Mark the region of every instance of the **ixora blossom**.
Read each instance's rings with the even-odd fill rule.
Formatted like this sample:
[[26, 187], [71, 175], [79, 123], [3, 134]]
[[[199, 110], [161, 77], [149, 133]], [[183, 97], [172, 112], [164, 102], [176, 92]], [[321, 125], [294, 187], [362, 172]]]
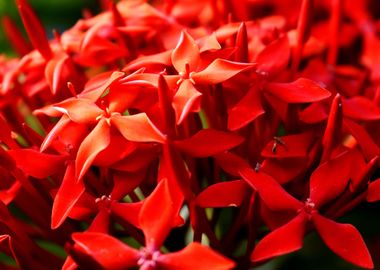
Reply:
[[[366, 269], [380, 268], [378, 244], [353, 219], [339, 220], [352, 210], [361, 211], [366, 205], [380, 200], [379, 158], [380, 152], [380, 107], [378, 14], [370, 7], [374, 1], [318, 1], [309, 0], [285, 1], [179, 0], [175, 1], [111, 0], [99, 1], [102, 11], [96, 15], [85, 12], [86, 16], [64, 32], [54, 32], [54, 39], [49, 40], [46, 31], [27, 0], [15, 0], [29, 40], [9, 17], [1, 18], [5, 32], [18, 57], [0, 56], [0, 249], [6, 256], [0, 256], [0, 269], [110, 269], [184, 269], [254, 269], [264, 263], [304, 248], [303, 240], [307, 234], [315, 232], [338, 259]], [[365, 211], [375, 214], [376, 206]], [[372, 236], [378, 239], [380, 233], [378, 229]]]

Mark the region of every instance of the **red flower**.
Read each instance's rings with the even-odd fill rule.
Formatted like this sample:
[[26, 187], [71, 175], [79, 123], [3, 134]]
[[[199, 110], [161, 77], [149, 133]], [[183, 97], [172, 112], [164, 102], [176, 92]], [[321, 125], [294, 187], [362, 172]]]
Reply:
[[[348, 224], [340, 224], [333, 221], [320, 215], [318, 211], [321, 207], [341, 194], [347, 185], [350, 175], [349, 176], [351, 161], [351, 157], [349, 153], [344, 153], [318, 167], [311, 176], [310, 181], [310, 195], [304, 203], [297, 200], [286, 192], [274, 179], [264, 174], [256, 172], [250, 169], [246, 169], [241, 172], [242, 177], [252, 185], [258, 192], [270, 209], [276, 211], [290, 211], [296, 214], [289, 222], [272, 232], [262, 239], [256, 247], [252, 255], [252, 261], [258, 261], [263, 260], [297, 250], [302, 247], [302, 242], [306, 229], [307, 224], [311, 222], [315, 227], [322, 239], [330, 249], [343, 258], [350, 262], [366, 268], [373, 268], [372, 260], [367, 248], [358, 231], [352, 226]], [[276, 196], [276, 200], [272, 199], [272, 196]]]
[[[145, 239], [145, 247], [139, 251], [129, 247], [120, 241], [106, 234], [98, 233], [88, 233], [74, 234], [73, 238], [77, 246], [75, 252], [81, 252], [89, 255], [103, 267], [107, 269], [123, 269], [131, 267], [138, 266], [142, 269], [153, 269], [157, 268], [170, 269], [233, 269], [234, 263], [218, 254], [206, 247], [196, 243], [191, 244], [181, 251], [168, 254], [162, 254], [159, 249], [170, 230], [175, 224], [176, 215], [178, 215], [179, 207], [171, 197], [167, 180], [162, 180], [157, 186], [154, 192], [144, 202], [139, 215], [139, 224], [144, 233]], [[106, 245], [107, 249], [103, 249]]]

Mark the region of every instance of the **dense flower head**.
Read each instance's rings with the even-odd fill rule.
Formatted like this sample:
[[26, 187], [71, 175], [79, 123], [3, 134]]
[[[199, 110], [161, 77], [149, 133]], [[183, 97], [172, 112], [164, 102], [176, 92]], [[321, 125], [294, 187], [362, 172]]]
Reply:
[[[380, 44], [378, 16], [369, 8], [372, 1], [314, 0], [281, 1], [187, 0], [148, 1], [138, 0], [101, 1], [103, 10], [97, 15], [88, 14], [69, 29], [49, 40], [43, 26], [27, 0], [15, 0], [29, 40], [25, 40], [16, 24], [8, 16], [3, 19], [3, 28], [19, 57], [0, 56], [0, 250], [8, 255], [14, 267], [0, 259], [0, 269], [193, 269], [252, 269], [273, 258], [302, 249], [305, 235], [316, 232], [329, 249], [344, 260], [362, 268], [380, 267], [379, 250], [366, 244], [357, 228], [339, 219], [363, 203], [380, 201], [379, 157], [380, 153]], [[59, 255], [41, 246], [42, 241], [63, 251]], [[226, 209], [236, 214], [225, 217]]]

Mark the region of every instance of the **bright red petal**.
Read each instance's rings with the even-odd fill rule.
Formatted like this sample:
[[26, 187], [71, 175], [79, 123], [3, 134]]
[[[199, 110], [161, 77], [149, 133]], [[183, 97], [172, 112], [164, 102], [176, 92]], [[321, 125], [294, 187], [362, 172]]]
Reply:
[[283, 211], [290, 210], [297, 211], [303, 207], [303, 203], [302, 203], [293, 197], [283, 189], [279, 183], [269, 175], [260, 172], [256, 172], [250, 168], [245, 168], [240, 171], [241, 177], [256, 190], [258, 191], [260, 196], [264, 202], [271, 210], [278, 211]]
[[135, 188], [139, 186], [142, 181], [143, 181], [146, 174], [146, 171], [141, 171], [141, 170], [134, 173], [130, 172], [126, 172], [118, 171], [115, 170], [113, 173], [113, 180], [114, 186], [110, 195], [113, 200], [120, 200], [135, 189]]
[[249, 167], [249, 165], [247, 161], [241, 157], [237, 155], [233, 154], [229, 152], [225, 152], [215, 156], [215, 158], [221, 168], [225, 171], [234, 176], [239, 176], [242, 169], [245, 168]]
[[75, 175], [75, 168], [73, 163], [70, 163], [67, 168], [64, 177], [57, 193], [54, 200], [52, 211], [51, 228], [54, 229], [58, 228], [65, 220], [68, 215], [75, 204], [83, 193], [85, 189], [83, 183], [76, 180]]
[[47, 64], [45, 68], [45, 77], [48, 84], [53, 95], [57, 93], [61, 84], [62, 79], [63, 71], [65, 64], [68, 59], [68, 56], [62, 56], [57, 59], [55, 58], [51, 59]]
[[378, 120], [380, 119], [380, 109], [375, 103], [368, 99], [364, 97], [358, 96], [356, 96], [349, 99], [343, 99], [343, 112], [345, 116], [361, 121], [365, 121]]
[[202, 94], [194, 87], [193, 83], [189, 80], [184, 80], [180, 85], [178, 90], [174, 96], [172, 105], [173, 105], [175, 111], [177, 124], [181, 124], [190, 112], [198, 112], [200, 109], [200, 102]]
[[104, 114], [104, 111], [97, 106], [96, 104], [91, 101], [84, 99], [68, 99], [53, 105], [52, 104], [51, 108], [66, 115], [73, 121], [77, 123], [94, 123], [97, 117]]
[[342, 109], [341, 98], [338, 93], [334, 98], [332, 102], [325, 130], [322, 141], [323, 147], [323, 152], [321, 162], [325, 162], [331, 158], [331, 154], [333, 150], [340, 142], [342, 126], [343, 116]]
[[90, 167], [93, 161], [96, 157], [98, 153], [99, 153], [103, 150], [109, 145], [110, 141], [110, 127], [105, 119], [101, 119], [94, 129], [91, 132], [84, 140], [80, 146], [78, 150], [76, 161], [76, 175], [79, 181], [81, 179]]
[[[310, 150], [310, 146], [311, 146], [314, 140], [314, 134], [310, 132], [304, 133], [284, 136], [275, 138], [267, 144], [261, 153], [262, 157], [279, 158], [294, 158], [307, 157]], [[275, 143], [276, 147], [274, 148]]]
[[203, 129], [198, 132], [194, 135], [191, 138], [179, 141], [175, 141], [175, 145], [177, 149], [191, 156], [196, 157], [206, 157], [218, 154], [227, 150], [233, 148], [242, 143], [244, 139], [236, 134], [210, 129]]
[[268, 83], [264, 91], [273, 95], [287, 103], [305, 103], [314, 102], [328, 98], [331, 94], [330, 92], [315, 82], [311, 80], [303, 78], [300, 78], [295, 81], [290, 83]]
[[30, 52], [31, 51], [31, 47], [29, 43], [25, 40], [22, 33], [19, 29], [17, 25], [11, 18], [7, 16], [3, 16], [2, 19], [2, 25], [7, 38], [11, 43], [13, 47], [19, 56], [23, 56]]
[[80, 251], [90, 256], [102, 266], [106, 269], [113, 270], [122, 270], [131, 267], [137, 266], [137, 262], [139, 258], [139, 254], [137, 250], [131, 248], [122, 242], [113, 237], [103, 233], [87, 232], [85, 233], [75, 233], [72, 237], [74, 241], [79, 248]]
[[199, 194], [195, 200], [195, 203], [201, 207], [205, 208], [214, 207], [212, 208], [219, 207], [232, 207], [230, 206], [236, 207], [240, 206], [244, 199], [246, 194], [249, 189], [246, 182], [242, 180], [235, 180], [233, 181], [223, 182], [212, 185], [207, 188]]
[[143, 203], [141, 200], [141, 202], [133, 203], [125, 203], [113, 202], [111, 206], [111, 211], [113, 215], [129, 223], [138, 228], [140, 227], [139, 221], [138, 217]]
[[157, 248], [161, 247], [165, 239], [172, 228], [176, 216], [179, 210], [178, 205], [174, 205], [170, 189], [168, 183], [168, 179], [164, 179], [159, 182], [157, 186], [150, 196], [145, 200], [140, 212], [139, 217], [139, 222], [140, 226], [144, 233], [145, 237], [146, 246], [151, 246]]
[[357, 142], [360, 146], [363, 151], [364, 155], [368, 158], [366, 159], [371, 159], [375, 157], [380, 155], [380, 148], [364, 127], [360, 125], [355, 122], [348, 119], [344, 119], [344, 125], [349, 131], [356, 140]]
[[263, 238], [257, 245], [252, 253], [251, 258], [254, 262], [265, 260], [278, 256], [286, 254], [293, 252], [302, 248], [303, 244], [303, 240], [305, 232], [305, 228], [308, 221], [307, 217], [304, 213], [300, 213], [300, 214], [287, 223], [281, 227], [273, 231]]
[[322, 239], [329, 248], [338, 255], [347, 261], [354, 264], [364, 268], [372, 269], [374, 266], [372, 261], [371, 256], [367, 248], [365, 243], [356, 228], [349, 224], [341, 224], [337, 223], [318, 214], [313, 214], [312, 219], [318, 232]]
[[186, 31], [182, 31], [180, 39], [176, 47], [173, 51], [171, 57], [172, 63], [175, 68], [178, 72], [186, 72], [186, 66], [188, 63], [190, 71], [196, 71], [197, 67], [200, 60], [200, 52], [198, 46], [193, 39]]
[[231, 260], [217, 253], [208, 247], [207, 247], [195, 242], [193, 242], [182, 250], [178, 252], [162, 255], [158, 259], [159, 265], [168, 270], [191, 270], [195, 269], [200, 270], [226, 270], [235, 268], [235, 263]]
[[262, 73], [269, 74], [269, 76], [272, 76], [283, 70], [287, 67], [290, 57], [290, 48], [289, 41], [287, 35], [285, 35], [277, 40], [276, 40], [271, 43], [267, 46], [260, 52], [256, 58], [255, 62], [257, 63], [257, 72]]
[[212, 33], [212, 34], [205, 36], [203, 39], [199, 40], [201, 44], [200, 45], [200, 53], [212, 50], [218, 50], [222, 48], [218, 41], [216, 36], [215, 33]]
[[166, 66], [170, 66], [171, 64], [171, 56], [172, 52], [170, 51], [171, 50], [160, 53], [151, 55], [143, 56], [140, 57], [132, 61], [127, 65], [126, 69], [132, 70], [136, 70], [140, 68], [150, 67], [151, 66], [155, 65]]
[[45, 30], [35, 14], [31, 8], [25, 0], [17, 0], [18, 9], [23, 22], [25, 28], [28, 34], [30, 40], [33, 45], [33, 47], [37, 49], [45, 59], [50, 59], [52, 56], [52, 52], [47, 38], [45, 32]]
[[197, 72], [192, 75], [192, 79], [198, 84], [207, 84], [207, 85], [220, 83], [225, 81], [229, 79], [239, 73], [252, 67], [256, 64], [235, 62], [223, 59], [216, 59], [205, 69], [199, 72]]
[[100, 74], [96, 76], [92, 77], [86, 85], [85, 90], [79, 94], [77, 96], [83, 99], [87, 99], [95, 102], [96, 101], [101, 97], [101, 95], [115, 83], [119, 81], [121, 78], [125, 76], [125, 72], [116, 71], [111, 74], [108, 73], [110, 72]]
[[261, 165], [260, 170], [265, 173], [271, 175], [276, 181], [282, 185], [292, 181], [303, 173], [308, 169], [308, 163], [307, 165], [308, 158], [290, 158], [280, 159], [270, 158], [265, 160]]
[[349, 152], [345, 152], [337, 157], [326, 162], [319, 166], [312, 174], [310, 180], [310, 199], [319, 207], [329, 202], [334, 199], [342, 193], [346, 188], [351, 175], [350, 171], [352, 162], [352, 156]]
[[126, 139], [135, 142], [157, 142], [162, 143], [166, 141], [166, 136], [157, 128], [153, 124], [145, 113], [140, 113], [135, 115], [125, 116], [114, 116], [111, 118], [111, 122], [120, 132]]
[[18, 150], [9, 150], [8, 153], [15, 161], [18, 167], [24, 171], [28, 175], [38, 178], [42, 179], [52, 175], [61, 171], [64, 167], [64, 163], [68, 158], [65, 156], [61, 156], [41, 153], [38, 151], [31, 149], [20, 149]]
[[248, 92], [234, 107], [229, 110], [228, 115], [228, 129], [233, 131], [241, 128], [247, 125], [261, 115], [265, 113], [264, 109], [262, 107], [261, 102], [260, 93], [258, 89], [253, 86]]

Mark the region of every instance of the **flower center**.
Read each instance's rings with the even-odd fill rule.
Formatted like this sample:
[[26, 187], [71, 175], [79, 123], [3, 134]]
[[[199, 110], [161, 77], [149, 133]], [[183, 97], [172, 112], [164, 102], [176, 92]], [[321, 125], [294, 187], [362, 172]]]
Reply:
[[65, 151], [69, 154], [71, 154], [74, 148], [74, 146], [73, 145], [69, 143], [70, 144], [65, 145]]
[[109, 208], [111, 203], [111, 197], [110, 195], [106, 196], [108, 195], [103, 195], [99, 198], [96, 198], [95, 201], [96, 205], [97, 204], [99, 208]]
[[111, 126], [111, 119], [113, 116], [120, 115], [120, 113], [118, 112], [111, 112], [108, 107], [109, 106], [101, 106], [104, 112], [96, 117], [96, 121], [100, 121], [103, 117], [105, 119], [109, 126], [110, 124]]
[[157, 260], [160, 255], [161, 255], [160, 251], [156, 250], [152, 248], [146, 247], [144, 247], [139, 251], [140, 257], [137, 263], [140, 267], [140, 270], [151, 270], [156, 269], [157, 265]]
[[190, 80], [191, 82], [191, 83], [195, 84], [195, 82], [192, 77], [196, 73], [194, 72], [190, 72], [190, 67], [188, 63], [185, 66], [185, 71], [181, 71], [179, 72], [180, 78], [177, 82], [177, 85], [181, 84], [184, 80]]
[[304, 211], [309, 214], [310, 214], [315, 211], [316, 211], [315, 207], [315, 203], [311, 201], [313, 200], [309, 199], [311, 198], [307, 198], [305, 202]]

